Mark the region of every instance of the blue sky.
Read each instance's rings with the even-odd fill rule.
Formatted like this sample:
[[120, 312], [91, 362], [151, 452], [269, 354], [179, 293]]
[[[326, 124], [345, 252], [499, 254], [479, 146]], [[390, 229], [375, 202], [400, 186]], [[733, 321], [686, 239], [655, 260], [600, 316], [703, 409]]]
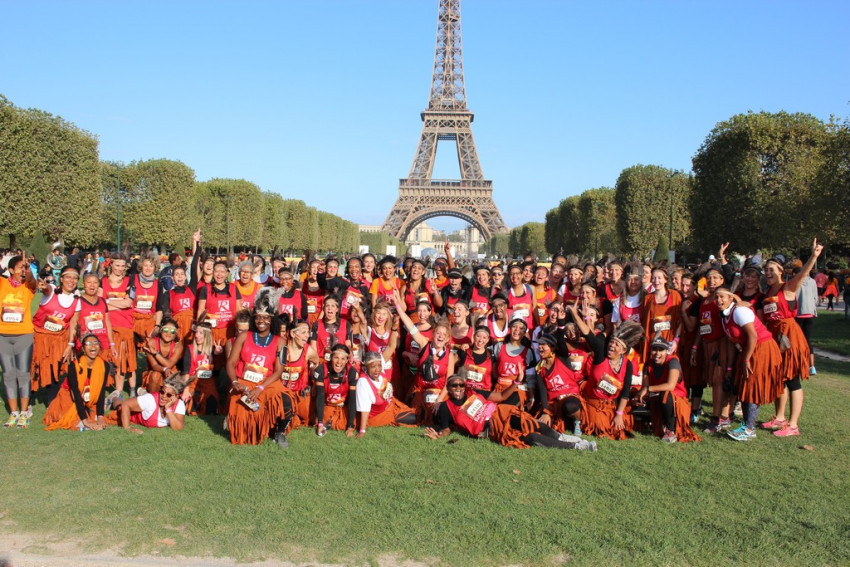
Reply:
[[[426, 107], [433, 63], [438, 0], [323, 0], [262, 2], [100, 1], [0, 1], [0, 92], [18, 106], [39, 108], [58, 115], [99, 136], [101, 159], [126, 161], [155, 158], [179, 159], [194, 169], [199, 180], [220, 177], [242, 178], [358, 223], [381, 224], [397, 195], [398, 179], [408, 174], [421, 129], [419, 112]], [[493, 180], [495, 200], [509, 226], [539, 220], [562, 199], [593, 187], [612, 186], [622, 168], [641, 163], [690, 170], [691, 158], [716, 123], [747, 110], [806, 112], [822, 119], [850, 116], [850, 40], [846, 31], [850, 2], [534, 1], [462, 0], [462, 16], [466, 90], [470, 109], [475, 112], [473, 130], [485, 177]], [[443, 141], [438, 152], [435, 177], [457, 177], [455, 151]], [[461, 228], [462, 222], [442, 217], [430, 223], [444, 229]]]

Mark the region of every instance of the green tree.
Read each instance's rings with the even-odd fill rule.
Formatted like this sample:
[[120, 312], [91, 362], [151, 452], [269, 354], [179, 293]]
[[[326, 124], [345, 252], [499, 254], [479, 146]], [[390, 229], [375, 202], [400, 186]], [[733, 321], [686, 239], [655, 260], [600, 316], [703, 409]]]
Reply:
[[[222, 208], [223, 234], [217, 234], [218, 239], [223, 236], [225, 246], [229, 237], [231, 247], [247, 247], [253, 249], [262, 241], [264, 224], [257, 221], [257, 213], [265, 210], [263, 194], [257, 185], [242, 179], [227, 179], [217, 178], [198, 184], [205, 187], [209, 192], [210, 198], [219, 201]], [[204, 236], [205, 242], [214, 244]]]
[[518, 230], [518, 247], [515, 256], [523, 255], [529, 251], [539, 258], [546, 258], [546, 250], [544, 236], [544, 224], [537, 222], [529, 222], [513, 230]]
[[688, 241], [691, 233], [691, 223], [689, 206], [692, 182], [688, 175], [654, 165], [636, 165], [623, 170], [617, 180], [615, 200], [618, 213], [617, 222], [618, 231], [625, 252], [646, 256], [655, 245], [659, 234], [665, 234], [670, 231], [671, 213], [671, 206], [673, 211], [672, 220], [673, 244], [678, 246]]
[[666, 237], [660, 234], [652, 257], [653, 262], [660, 262], [665, 260], [669, 260], [669, 250]]
[[703, 250], [714, 249], [719, 242], [731, 241], [736, 250], [751, 251], [762, 247], [790, 250], [809, 245], [832, 208], [824, 209], [817, 175], [824, 167], [824, 151], [828, 146], [829, 137], [826, 125], [809, 114], [750, 112], [737, 115], [715, 126], [693, 159], [695, 182], [691, 205], [696, 242]]
[[[132, 239], [134, 244], [162, 245], [166, 248], [181, 248], [191, 243], [191, 235], [200, 219], [195, 203], [195, 182], [193, 170], [181, 162], [163, 159], [135, 162], [121, 168], [120, 174], [122, 207], [121, 211], [122, 241]], [[109, 204], [107, 216], [110, 236], [116, 234], [117, 210], [116, 195], [118, 179], [117, 164], [105, 163], [101, 165], [102, 192], [105, 203]]]
[[286, 216], [286, 209], [283, 198], [278, 193], [270, 192], [264, 192], [263, 195], [265, 205], [264, 226], [263, 232], [262, 247], [265, 251], [269, 252], [275, 248], [285, 251], [288, 247]]
[[617, 254], [621, 251], [620, 241], [617, 226], [616, 190], [608, 187], [601, 187], [584, 191], [579, 197], [576, 207], [578, 231], [576, 251], [585, 257], [591, 257], [596, 258], [609, 252]]
[[19, 109], [0, 94], [0, 208], [4, 212], [0, 217], [0, 231], [8, 235], [13, 246], [18, 236], [31, 237], [42, 232], [52, 240], [62, 236], [66, 242], [87, 246], [103, 240], [106, 235], [102, 221], [97, 140], [93, 135], [58, 117], [37, 109]]
[[832, 122], [829, 124], [830, 138], [824, 150], [824, 161], [818, 173], [817, 184], [820, 196], [816, 205], [817, 210], [831, 212], [823, 215], [818, 235], [834, 252], [836, 248], [850, 248], [850, 236], [847, 229], [850, 224], [850, 119], [846, 119], [843, 123]]
[[486, 253], [491, 256], [500, 257], [500, 258], [506, 256], [509, 252], [509, 241], [510, 239], [509, 234], [502, 233], [500, 234], [494, 234], [487, 242], [485, 247]]

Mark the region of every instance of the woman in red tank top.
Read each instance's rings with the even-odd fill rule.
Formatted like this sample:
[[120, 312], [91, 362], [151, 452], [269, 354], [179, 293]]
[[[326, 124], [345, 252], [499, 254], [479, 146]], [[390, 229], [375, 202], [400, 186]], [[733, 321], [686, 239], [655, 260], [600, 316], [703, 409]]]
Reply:
[[183, 399], [187, 403], [187, 397], [191, 396], [192, 405], [196, 413], [200, 415], [216, 415], [221, 407], [213, 366], [213, 353], [214, 345], [210, 327], [205, 323], [199, 323], [195, 329], [191, 344], [186, 349], [184, 356], [184, 380], [191, 385], [184, 394]]
[[[768, 288], [762, 301], [762, 315], [767, 327], [780, 347], [782, 359], [781, 374], [784, 386], [781, 396], [776, 400], [774, 417], [769, 421], [762, 424], [763, 428], [774, 430], [777, 437], [799, 436], [798, 422], [801, 412], [804, 398], [801, 381], [809, 378], [811, 358], [811, 353], [802, 330], [794, 317], [797, 311], [797, 293], [814, 266], [823, 248], [815, 238], [810, 256], [800, 272], [787, 282], [783, 280], [783, 266], [776, 260], [769, 260], [765, 265], [765, 277]], [[785, 408], [790, 398], [790, 414], [787, 422], [785, 418]]]
[[142, 386], [146, 392], [158, 392], [164, 380], [174, 374], [178, 374], [176, 366], [183, 356], [183, 344], [177, 340], [177, 323], [169, 317], [163, 320], [159, 337], [148, 337], [142, 347], [146, 354], [147, 368], [142, 377]]
[[47, 388], [47, 404], [49, 405], [58, 392], [60, 382], [60, 366], [65, 366], [71, 357], [78, 325], [80, 305], [80, 301], [75, 295], [79, 274], [76, 268], [67, 265], [60, 273], [59, 286], [55, 287], [40, 280], [38, 286], [43, 295], [38, 309], [33, 318], [32, 391], [37, 391], [43, 387]]

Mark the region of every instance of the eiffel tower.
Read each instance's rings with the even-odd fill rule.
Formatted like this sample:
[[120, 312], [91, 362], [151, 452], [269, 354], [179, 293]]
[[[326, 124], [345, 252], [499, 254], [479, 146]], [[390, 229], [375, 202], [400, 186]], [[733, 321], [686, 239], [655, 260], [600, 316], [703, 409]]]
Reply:
[[[467, 107], [464, 83], [461, 38], [460, 0], [440, 0], [434, 68], [428, 108], [420, 114], [424, 124], [416, 153], [408, 177], [400, 179], [398, 198], [382, 226], [382, 231], [403, 240], [417, 224], [429, 218], [440, 216], [450, 216], [462, 219], [479, 230], [485, 240], [496, 234], [506, 232], [507, 228], [492, 198], [492, 181], [484, 178], [472, 134], [471, 125], [474, 115]], [[443, 140], [454, 140], [457, 146], [460, 175], [460, 180], [432, 179], [437, 143]]]

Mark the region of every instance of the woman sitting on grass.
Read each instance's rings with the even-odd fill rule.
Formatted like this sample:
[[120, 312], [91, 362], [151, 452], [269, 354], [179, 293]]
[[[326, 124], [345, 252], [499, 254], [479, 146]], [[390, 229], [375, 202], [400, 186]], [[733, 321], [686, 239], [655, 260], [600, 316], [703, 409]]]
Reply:
[[689, 424], [690, 410], [686, 387], [682, 375], [682, 368], [677, 356], [669, 353], [671, 346], [663, 337], [657, 336], [650, 345], [650, 353], [644, 368], [645, 379], [639, 395], [641, 403], [649, 400], [654, 433], [667, 443], [701, 441], [700, 437], [694, 433]]
[[357, 378], [357, 371], [349, 365], [350, 350], [345, 344], [339, 343], [329, 349], [330, 355], [330, 360], [320, 365], [311, 375], [315, 390], [315, 399], [316, 431], [319, 438], [325, 435], [328, 427], [337, 430], [345, 430], [348, 436], [354, 436], [355, 416], [356, 412], [354, 394]]
[[499, 403], [513, 394], [517, 386], [513, 384], [501, 392], [493, 392], [488, 400], [473, 391], [468, 390], [466, 386], [466, 378], [460, 375], [452, 375], [447, 382], [448, 400], [439, 407], [435, 417], [436, 428], [426, 427], [424, 434], [430, 439], [437, 440], [450, 434], [453, 430], [474, 438], [488, 438], [507, 447], [524, 448], [529, 446], [596, 451], [596, 443], [582, 440], [578, 437], [561, 434], [517, 407]]
[[[360, 438], [366, 435], [367, 426], [379, 427], [388, 425], [399, 426], [415, 426], [417, 422], [415, 414], [410, 408], [394, 398], [392, 386], [389, 379], [383, 374], [384, 362], [381, 353], [371, 351], [365, 354], [362, 367], [364, 371], [358, 379], [356, 385], [356, 408], [359, 418], [359, 430], [356, 436]], [[351, 436], [354, 431], [346, 431], [346, 435]]]
[[93, 334], [86, 334], [82, 340], [82, 356], [76, 361], [69, 364], [66, 379], [62, 382], [57, 395], [47, 408], [43, 423], [48, 431], [61, 429], [70, 430], [102, 430], [106, 425], [104, 414], [104, 403], [107, 377], [115, 368], [99, 357], [101, 346], [98, 337]]

